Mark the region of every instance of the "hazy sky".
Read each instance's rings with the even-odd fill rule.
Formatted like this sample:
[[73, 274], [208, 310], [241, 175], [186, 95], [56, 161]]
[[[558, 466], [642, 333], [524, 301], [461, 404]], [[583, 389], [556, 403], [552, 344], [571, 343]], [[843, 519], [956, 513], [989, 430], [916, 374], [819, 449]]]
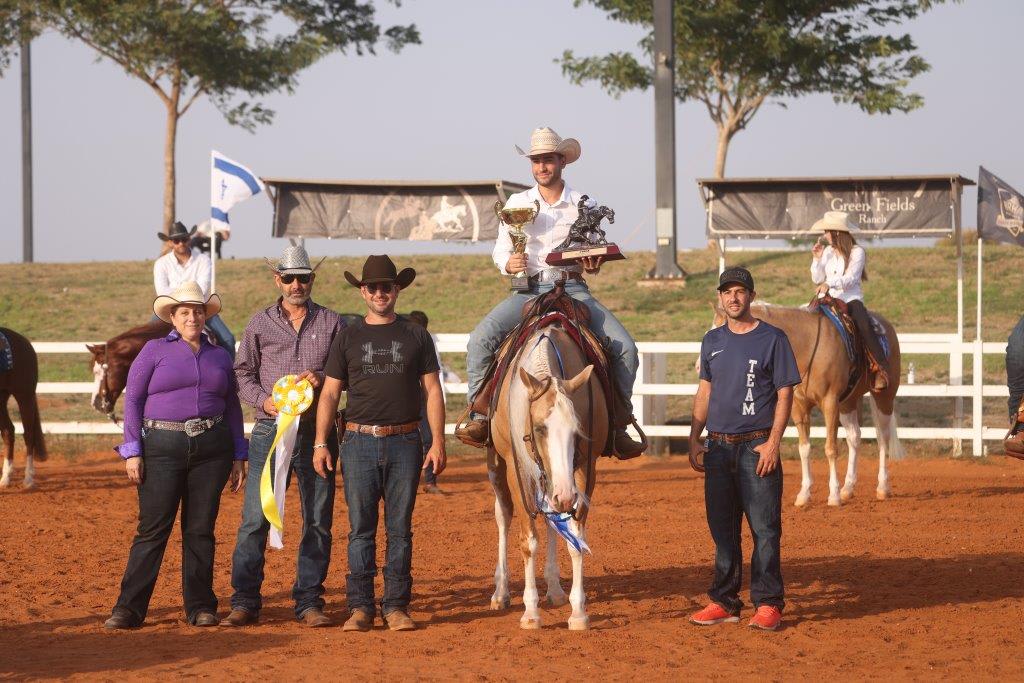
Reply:
[[[618, 220], [608, 235], [628, 249], [653, 249], [654, 167], [653, 92], [633, 93], [615, 101], [595, 86], [570, 86], [553, 60], [566, 47], [582, 55], [633, 48], [641, 32], [605, 19], [602, 12], [564, 0], [405, 0], [401, 8], [381, 6], [381, 20], [416, 23], [424, 44], [373, 57], [331, 56], [301, 74], [296, 94], [271, 96], [262, 101], [278, 112], [274, 123], [251, 134], [228, 125], [210, 104], [201, 100], [181, 121], [178, 139], [178, 215], [190, 226], [209, 212], [209, 149], [216, 148], [262, 175], [332, 179], [503, 179], [530, 182], [528, 163], [514, 154], [513, 144], [526, 145], [531, 129], [543, 124], [582, 141], [583, 158], [566, 170], [567, 181], [617, 210]], [[909, 115], [869, 116], [820, 96], [765, 109], [733, 140], [726, 172], [729, 176], [888, 175], [915, 173], [959, 173], [975, 179], [979, 163], [1024, 190], [1019, 141], [1013, 142], [1024, 98], [1019, 86], [1019, 32], [1024, 6], [1019, 0], [967, 0], [962, 4], [941, 6], [906, 27], [933, 68], [911, 85], [926, 98], [926, 107]], [[97, 62], [89, 49], [51, 33], [32, 44], [35, 172], [35, 254], [37, 262], [152, 258], [157, 252], [162, 207], [164, 106], [147, 87], [108, 62]], [[678, 235], [681, 248], [704, 243], [704, 214], [693, 179], [711, 174], [715, 129], [701, 104], [677, 106]], [[0, 228], [0, 262], [21, 259], [20, 109], [17, 60], [0, 80]], [[278, 254], [283, 242], [270, 238], [271, 206], [263, 196], [232, 209], [233, 236], [224, 254], [245, 257]], [[423, 243], [408, 244], [316, 240], [307, 244], [313, 255], [427, 250]], [[964, 226], [974, 226], [974, 190], [965, 193]], [[463, 254], [471, 248], [441, 244], [434, 247]]]

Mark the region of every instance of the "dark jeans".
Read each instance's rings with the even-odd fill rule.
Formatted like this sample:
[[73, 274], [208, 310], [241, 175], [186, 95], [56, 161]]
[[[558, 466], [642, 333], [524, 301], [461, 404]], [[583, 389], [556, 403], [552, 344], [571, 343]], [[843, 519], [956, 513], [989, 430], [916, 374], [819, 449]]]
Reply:
[[1014, 418], [1021, 400], [1024, 395], [1024, 317], [1022, 317], [1012, 331], [1008, 339], [1005, 362], [1007, 378], [1007, 384], [1009, 392], [1008, 407], [1010, 419]]
[[772, 605], [782, 610], [784, 606], [784, 592], [780, 560], [782, 480], [781, 464], [769, 476], [761, 477], [755, 472], [759, 456], [753, 449], [767, 440], [763, 438], [744, 443], [734, 444], [710, 440], [704, 460], [705, 470], [705, 500], [708, 523], [716, 548], [714, 580], [708, 593], [711, 599], [733, 614], [738, 614], [744, 605], [738, 596], [742, 580], [741, 522], [745, 514], [752, 533], [754, 546], [751, 562], [751, 598], [755, 606]]
[[[424, 405], [423, 412], [423, 417], [420, 424], [420, 429], [422, 444], [422, 451], [425, 456], [432, 446], [432, 433], [426, 415], [426, 408]], [[437, 485], [437, 476], [434, 472], [432, 466], [423, 471], [425, 484]]]
[[217, 599], [213, 590], [213, 574], [215, 543], [214, 530], [221, 496], [232, 467], [233, 447], [227, 423], [223, 421], [197, 437], [188, 437], [182, 432], [152, 429], [143, 431], [143, 482], [138, 486], [139, 512], [137, 533], [133, 541], [114, 612], [126, 614], [138, 623], [144, 621], [180, 502], [182, 538], [182, 585], [185, 613], [191, 624], [199, 611], [217, 612]]
[[860, 336], [867, 349], [878, 363], [885, 368], [887, 360], [880, 343], [871, 323], [869, 315], [862, 301], [858, 300], [847, 301], [847, 309], [856, 326]]
[[[312, 448], [315, 436], [315, 420], [308, 420], [300, 423], [288, 476], [289, 486], [293, 473], [296, 477], [302, 518], [301, 535], [299, 540], [296, 576], [292, 591], [296, 617], [300, 618], [309, 608], [324, 608], [324, 585], [330, 561], [335, 483], [335, 472], [329, 471], [326, 479], [316, 474], [312, 464]], [[276, 429], [275, 420], [261, 419], [255, 423], [249, 444], [249, 466], [241, 521], [232, 560], [232, 606], [258, 615], [262, 607], [261, 588], [264, 577], [265, 553], [270, 525], [263, 513], [260, 495], [260, 479]], [[336, 433], [333, 429], [328, 438], [329, 450], [336, 465], [338, 451]]]
[[376, 538], [379, 502], [383, 499], [387, 543], [384, 573], [384, 593], [381, 612], [384, 616], [396, 609], [406, 610], [411, 598], [412, 518], [423, 456], [420, 433], [418, 429], [410, 433], [380, 438], [347, 430], [341, 443], [341, 458], [344, 488], [350, 525], [348, 552], [347, 596], [349, 609], [361, 608], [375, 615], [374, 578], [377, 572], [376, 557]]

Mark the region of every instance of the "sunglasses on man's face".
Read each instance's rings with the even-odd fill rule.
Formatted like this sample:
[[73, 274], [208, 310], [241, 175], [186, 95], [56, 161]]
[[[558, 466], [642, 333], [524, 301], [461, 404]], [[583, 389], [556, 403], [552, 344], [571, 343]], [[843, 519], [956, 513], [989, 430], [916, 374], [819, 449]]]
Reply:
[[190, 238], [173, 238], [171, 241], [175, 244], [184, 244], [188, 242]]
[[304, 285], [310, 283], [312, 278], [312, 274], [283, 274], [279, 276], [283, 284], [291, 284], [294, 280], [298, 280], [299, 283]]
[[365, 286], [370, 293], [374, 294], [378, 292], [385, 294], [390, 294], [394, 289], [394, 283], [376, 283], [374, 284], [366, 284]]

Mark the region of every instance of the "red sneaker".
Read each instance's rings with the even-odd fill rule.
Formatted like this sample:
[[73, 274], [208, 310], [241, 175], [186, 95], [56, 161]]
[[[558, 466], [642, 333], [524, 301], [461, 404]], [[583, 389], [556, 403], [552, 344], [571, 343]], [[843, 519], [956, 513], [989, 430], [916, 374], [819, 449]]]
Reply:
[[777, 607], [769, 605], [763, 605], [758, 607], [755, 614], [748, 623], [748, 627], [771, 631], [777, 630], [780, 625], [782, 613]]
[[690, 622], [697, 625], [713, 625], [723, 623], [734, 623], [739, 621], [739, 616], [731, 614], [725, 610], [722, 606], [712, 602], [701, 610], [693, 614], [689, 618]]

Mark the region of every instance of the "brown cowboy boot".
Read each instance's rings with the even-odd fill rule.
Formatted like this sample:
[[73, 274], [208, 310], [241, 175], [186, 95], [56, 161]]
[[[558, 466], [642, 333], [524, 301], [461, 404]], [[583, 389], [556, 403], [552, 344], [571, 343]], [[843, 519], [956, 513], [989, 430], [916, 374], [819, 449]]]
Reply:
[[873, 392], [880, 392], [886, 389], [889, 385], [889, 381], [887, 373], [884, 369], [878, 368], [873, 372], [873, 382], [871, 390]]
[[[467, 419], [465, 423], [456, 427], [454, 433], [457, 438], [464, 443], [473, 447], [480, 448], [486, 448], [489, 431], [487, 418]], [[459, 422], [468, 416], [465, 412], [462, 418], [461, 416]]]
[[643, 454], [644, 449], [643, 444], [632, 439], [627, 432], [625, 427], [615, 429], [614, 442], [615, 457], [620, 460], [626, 460], [631, 459]]

